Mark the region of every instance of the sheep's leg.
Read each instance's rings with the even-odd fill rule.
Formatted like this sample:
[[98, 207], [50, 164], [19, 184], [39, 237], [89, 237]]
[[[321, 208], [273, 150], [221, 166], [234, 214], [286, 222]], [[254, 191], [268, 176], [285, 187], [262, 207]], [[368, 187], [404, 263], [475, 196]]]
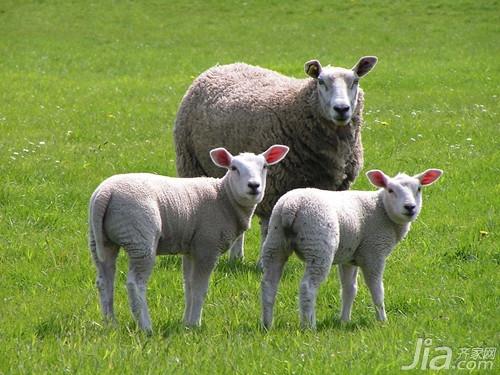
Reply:
[[242, 233], [235, 241], [232, 245], [230, 249], [230, 260], [232, 261], [243, 258], [244, 256], [244, 233]]
[[187, 322], [191, 313], [192, 306], [191, 301], [192, 303], [192, 287], [191, 283], [192, 275], [192, 269], [193, 269], [192, 265], [193, 261], [190, 255], [183, 255], [182, 265], [183, 267], [184, 289], [185, 291], [185, 300], [184, 321]]
[[261, 237], [259, 253], [259, 258], [257, 262], [257, 267], [262, 270], [263, 269], [262, 258], [263, 251], [264, 245], [268, 232], [269, 222], [269, 218], [261, 218], [260, 221]]
[[363, 267], [362, 269], [365, 281], [371, 293], [372, 299], [375, 306], [376, 312], [376, 316], [379, 321], [385, 321], [387, 320], [384, 302], [383, 270], [383, 265], [380, 267], [376, 267], [374, 270], [373, 267], [367, 268]]
[[327, 259], [317, 258], [310, 260], [306, 260], [306, 265], [304, 275], [301, 281], [300, 288], [300, 310], [301, 324], [302, 328], [307, 329], [307, 328], [316, 329], [315, 303], [316, 304], [317, 291], [321, 283], [326, 279], [331, 267], [331, 263]]
[[191, 282], [190, 280], [191, 288], [191, 306], [190, 313], [187, 320], [184, 321], [187, 326], [201, 326], [201, 317], [203, 304], [208, 290], [209, 279], [214, 268], [217, 258], [216, 256], [213, 257], [193, 258], [192, 261]]
[[278, 287], [283, 271], [284, 266], [288, 258], [288, 254], [276, 254], [276, 256], [268, 257], [266, 256], [262, 258], [262, 261], [264, 269], [264, 275], [261, 283], [262, 305], [262, 323], [265, 329], [271, 329], [273, 318], [273, 311]]
[[342, 308], [340, 318], [342, 322], [346, 322], [350, 321], [351, 317], [351, 313], [353, 302], [357, 293], [357, 281], [358, 267], [353, 265], [343, 264], [339, 264], [339, 277], [341, 282], [342, 288]]
[[152, 254], [143, 258], [129, 258], [129, 271], [127, 279], [127, 287], [130, 307], [134, 316], [137, 321], [140, 328], [147, 332], [152, 332], [152, 327], [147, 304], [146, 295], [146, 290], [148, 281], [153, 269], [156, 255]]
[[96, 285], [99, 292], [101, 310], [106, 322], [114, 322], [115, 320], [113, 303], [114, 305], [114, 283], [116, 267], [116, 259], [119, 251], [119, 247], [114, 245], [107, 246], [102, 249], [103, 252], [106, 256], [106, 260], [102, 262], [97, 258], [95, 239], [91, 233], [90, 242], [90, 247], [93, 260], [97, 270]]

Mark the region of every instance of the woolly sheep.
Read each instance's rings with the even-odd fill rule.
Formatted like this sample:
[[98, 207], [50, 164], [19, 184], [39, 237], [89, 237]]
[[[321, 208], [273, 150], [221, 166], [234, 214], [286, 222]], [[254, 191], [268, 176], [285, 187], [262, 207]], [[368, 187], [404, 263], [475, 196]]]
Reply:
[[[207, 151], [223, 140], [230, 148], [238, 151], [259, 149], [277, 143], [288, 145], [292, 150], [285, 161], [274, 169], [264, 199], [256, 208], [256, 213], [261, 220], [261, 240], [265, 238], [272, 209], [280, 196], [295, 188], [312, 187], [330, 190], [347, 190], [358, 174], [363, 165], [363, 152], [360, 133], [363, 121], [364, 98], [362, 89], [358, 87], [358, 81], [374, 67], [377, 61], [375, 56], [362, 57], [352, 69], [333, 67], [322, 67], [319, 61], [312, 60], [305, 63], [305, 71], [312, 79], [297, 79], [288, 77], [273, 71], [241, 63], [213, 67], [200, 75], [189, 88], [180, 105], [175, 122], [174, 135], [177, 157], [176, 162], [177, 172], [180, 177], [194, 177], [203, 175], [217, 177], [222, 173], [211, 164]], [[231, 249], [231, 258], [243, 257], [243, 236]]]
[[216, 166], [229, 169], [222, 179], [204, 177], [188, 179], [173, 178], [151, 174], [126, 174], [112, 176], [99, 185], [91, 197], [89, 209], [89, 243], [92, 257], [97, 269], [97, 287], [99, 291], [102, 312], [106, 320], [114, 321], [113, 301], [115, 268], [119, 248], [123, 247], [128, 254], [129, 266], [127, 285], [130, 307], [141, 329], [151, 332], [151, 324], [146, 298], [147, 283], [153, 269], [156, 255], [182, 254], [185, 295], [184, 323], [189, 326], [200, 326], [203, 301], [208, 289], [209, 278], [218, 258], [243, 231], [249, 228], [251, 218], [256, 206], [263, 198], [266, 181], [267, 166], [278, 163], [288, 153], [288, 146], [274, 145], [261, 155], [246, 153], [233, 157], [224, 147], [211, 150], [210, 155]]
[[357, 291], [357, 273], [360, 266], [376, 308], [377, 320], [386, 321], [386, 314], [384, 304], [383, 274], [386, 258], [398, 242], [404, 238], [410, 228], [411, 222], [417, 218], [422, 206], [421, 187], [432, 184], [441, 176], [442, 171], [438, 169], [431, 169], [412, 177], [401, 173], [393, 178], [386, 176], [382, 171], [376, 170], [369, 171], [367, 175], [372, 184], [382, 189], [378, 191], [359, 191], [333, 192], [316, 189], [297, 189], [286, 194], [279, 200], [272, 213], [269, 232], [264, 244], [262, 256], [264, 273], [261, 285], [262, 291], [262, 322], [264, 327], [270, 329], [272, 322], [273, 310], [278, 284], [286, 261], [293, 251], [305, 262], [305, 270], [300, 286], [300, 311], [301, 323], [304, 328], [314, 328], [316, 323], [315, 314], [315, 305], [317, 290], [329, 273], [332, 264], [339, 264], [339, 275], [342, 287], [342, 300], [341, 321], [349, 321], [353, 302]]

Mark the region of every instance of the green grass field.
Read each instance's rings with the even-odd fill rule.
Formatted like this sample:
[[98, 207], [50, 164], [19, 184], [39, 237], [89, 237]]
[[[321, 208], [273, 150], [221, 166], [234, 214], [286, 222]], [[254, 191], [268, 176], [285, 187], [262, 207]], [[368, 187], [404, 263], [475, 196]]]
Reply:
[[[432, 339], [429, 360], [444, 353], [436, 348], [446, 346], [453, 350], [452, 366], [459, 366], [461, 348], [500, 348], [499, 222], [500, 193], [499, 66], [500, 4], [497, 0], [483, 1], [441, 0], [425, 2], [361, 1], [254, 1], [238, 2], [208, 1], [0, 1], [0, 374], [118, 373], [337, 374], [395, 374], [412, 362], [418, 338]], [[155, 332], [150, 338], [137, 331], [128, 308], [125, 287], [126, 255], [120, 254], [115, 304], [119, 325], [116, 329], [102, 326], [93, 267], [87, 246], [87, 204], [91, 193], [103, 179], [115, 173], [143, 171], [175, 175], [172, 129], [177, 107], [194, 77], [214, 64], [244, 61], [303, 78], [303, 62], [316, 57], [325, 65], [352, 66], [362, 55], [378, 55], [380, 64], [361, 82], [366, 94], [364, 139], [365, 169], [379, 168], [392, 175], [401, 170], [412, 174], [434, 166], [446, 172], [439, 182], [425, 191], [423, 212], [410, 233], [389, 258], [385, 278], [388, 324], [377, 323], [369, 294], [362, 280], [349, 326], [341, 326], [337, 318], [340, 307], [339, 284], [335, 269], [320, 290], [317, 305], [318, 331], [305, 333], [299, 329], [297, 294], [303, 265], [295, 258], [290, 261], [279, 289], [274, 328], [269, 334], [260, 329], [260, 274], [255, 267], [259, 240], [256, 220], [246, 242], [246, 260], [232, 265], [223, 256], [212, 277], [201, 329], [189, 330], [182, 327], [183, 295], [179, 257], [162, 257], [157, 263], [147, 292]], [[362, 174], [354, 188], [372, 189]], [[467, 365], [476, 372], [481, 363], [469, 356]], [[490, 373], [500, 372], [497, 352]], [[447, 373], [469, 373], [452, 367]]]

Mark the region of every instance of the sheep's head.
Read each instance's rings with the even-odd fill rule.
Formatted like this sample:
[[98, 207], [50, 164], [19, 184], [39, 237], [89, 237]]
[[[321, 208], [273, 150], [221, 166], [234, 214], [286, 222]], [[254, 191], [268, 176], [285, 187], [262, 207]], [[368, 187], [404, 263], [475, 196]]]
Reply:
[[367, 74], [374, 67], [377, 62], [377, 58], [373, 56], [362, 57], [352, 69], [348, 69], [328, 66], [323, 68], [318, 60], [312, 60], [305, 63], [305, 73], [316, 80], [319, 101], [324, 117], [338, 125], [343, 126], [349, 124], [356, 109], [358, 93], [358, 87], [359, 79]]
[[383, 194], [383, 203], [388, 216], [395, 222], [399, 224], [404, 224], [415, 220], [420, 212], [422, 205], [422, 201], [421, 188], [431, 184], [438, 180], [442, 174], [442, 170], [438, 169], [429, 169], [424, 172], [412, 177], [405, 174], [399, 174], [392, 179], [379, 170], [372, 170], [367, 172], [367, 177], [374, 186], [384, 189]]
[[263, 153], [258, 155], [251, 153], [243, 153], [233, 157], [230, 152], [223, 148], [217, 148], [210, 151], [210, 155], [214, 163], [218, 166], [228, 169], [226, 176], [229, 182], [229, 187], [238, 203], [244, 206], [254, 206], [261, 202], [263, 198], [266, 185], [267, 171], [267, 167], [275, 164], [281, 161], [286, 155], [289, 149], [287, 146], [279, 145], [274, 145]]

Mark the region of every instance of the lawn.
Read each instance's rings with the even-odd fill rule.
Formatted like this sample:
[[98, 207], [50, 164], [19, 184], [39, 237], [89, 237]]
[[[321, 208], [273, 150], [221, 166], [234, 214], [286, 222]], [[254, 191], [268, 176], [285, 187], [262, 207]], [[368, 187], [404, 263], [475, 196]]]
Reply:
[[[419, 338], [430, 356], [418, 364], [425, 368], [448, 347], [454, 353], [448, 373], [466, 373], [491, 364], [491, 374], [500, 370], [497, 351], [500, 341], [499, 221], [500, 193], [499, 66], [500, 3], [496, 1], [437, 0], [432, 2], [356, 1], [99, 1], [1, 1], [0, 6], [0, 313], [0, 374], [110, 373], [351, 374], [396, 374], [412, 362]], [[288, 263], [278, 296], [274, 329], [268, 333], [259, 328], [261, 275], [255, 267], [260, 239], [257, 220], [246, 239], [246, 260], [233, 264], [222, 257], [212, 277], [201, 328], [189, 330], [182, 327], [183, 297], [180, 257], [162, 257], [157, 263], [147, 292], [155, 332], [149, 337], [137, 331], [129, 311], [125, 287], [126, 255], [120, 254], [115, 305], [119, 324], [116, 328], [103, 326], [95, 284], [95, 272], [87, 246], [87, 204], [91, 193], [104, 178], [117, 173], [143, 171], [175, 176], [175, 157], [172, 132], [176, 111], [186, 89], [197, 75], [215, 64], [243, 61], [304, 78], [303, 63], [315, 57], [325, 64], [350, 67], [363, 55], [377, 55], [380, 63], [361, 83], [365, 91], [364, 171], [378, 167], [391, 175], [401, 171], [413, 174], [435, 166], [446, 172], [439, 182], [425, 190], [423, 212], [409, 234], [389, 258], [385, 275], [388, 324], [377, 323], [369, 294], [362, 280], [354, 306], [352, 323], [342, 327], [337, 318], [340, 307], [338, 276], [335, 269], [320, 289], [317, 305], [318, 328], [315, 332], [299, 330], [297, 295], [303, 265], [296, 257]], [[372, 189], [362, 173], [354, 186], [358, 189]]]

